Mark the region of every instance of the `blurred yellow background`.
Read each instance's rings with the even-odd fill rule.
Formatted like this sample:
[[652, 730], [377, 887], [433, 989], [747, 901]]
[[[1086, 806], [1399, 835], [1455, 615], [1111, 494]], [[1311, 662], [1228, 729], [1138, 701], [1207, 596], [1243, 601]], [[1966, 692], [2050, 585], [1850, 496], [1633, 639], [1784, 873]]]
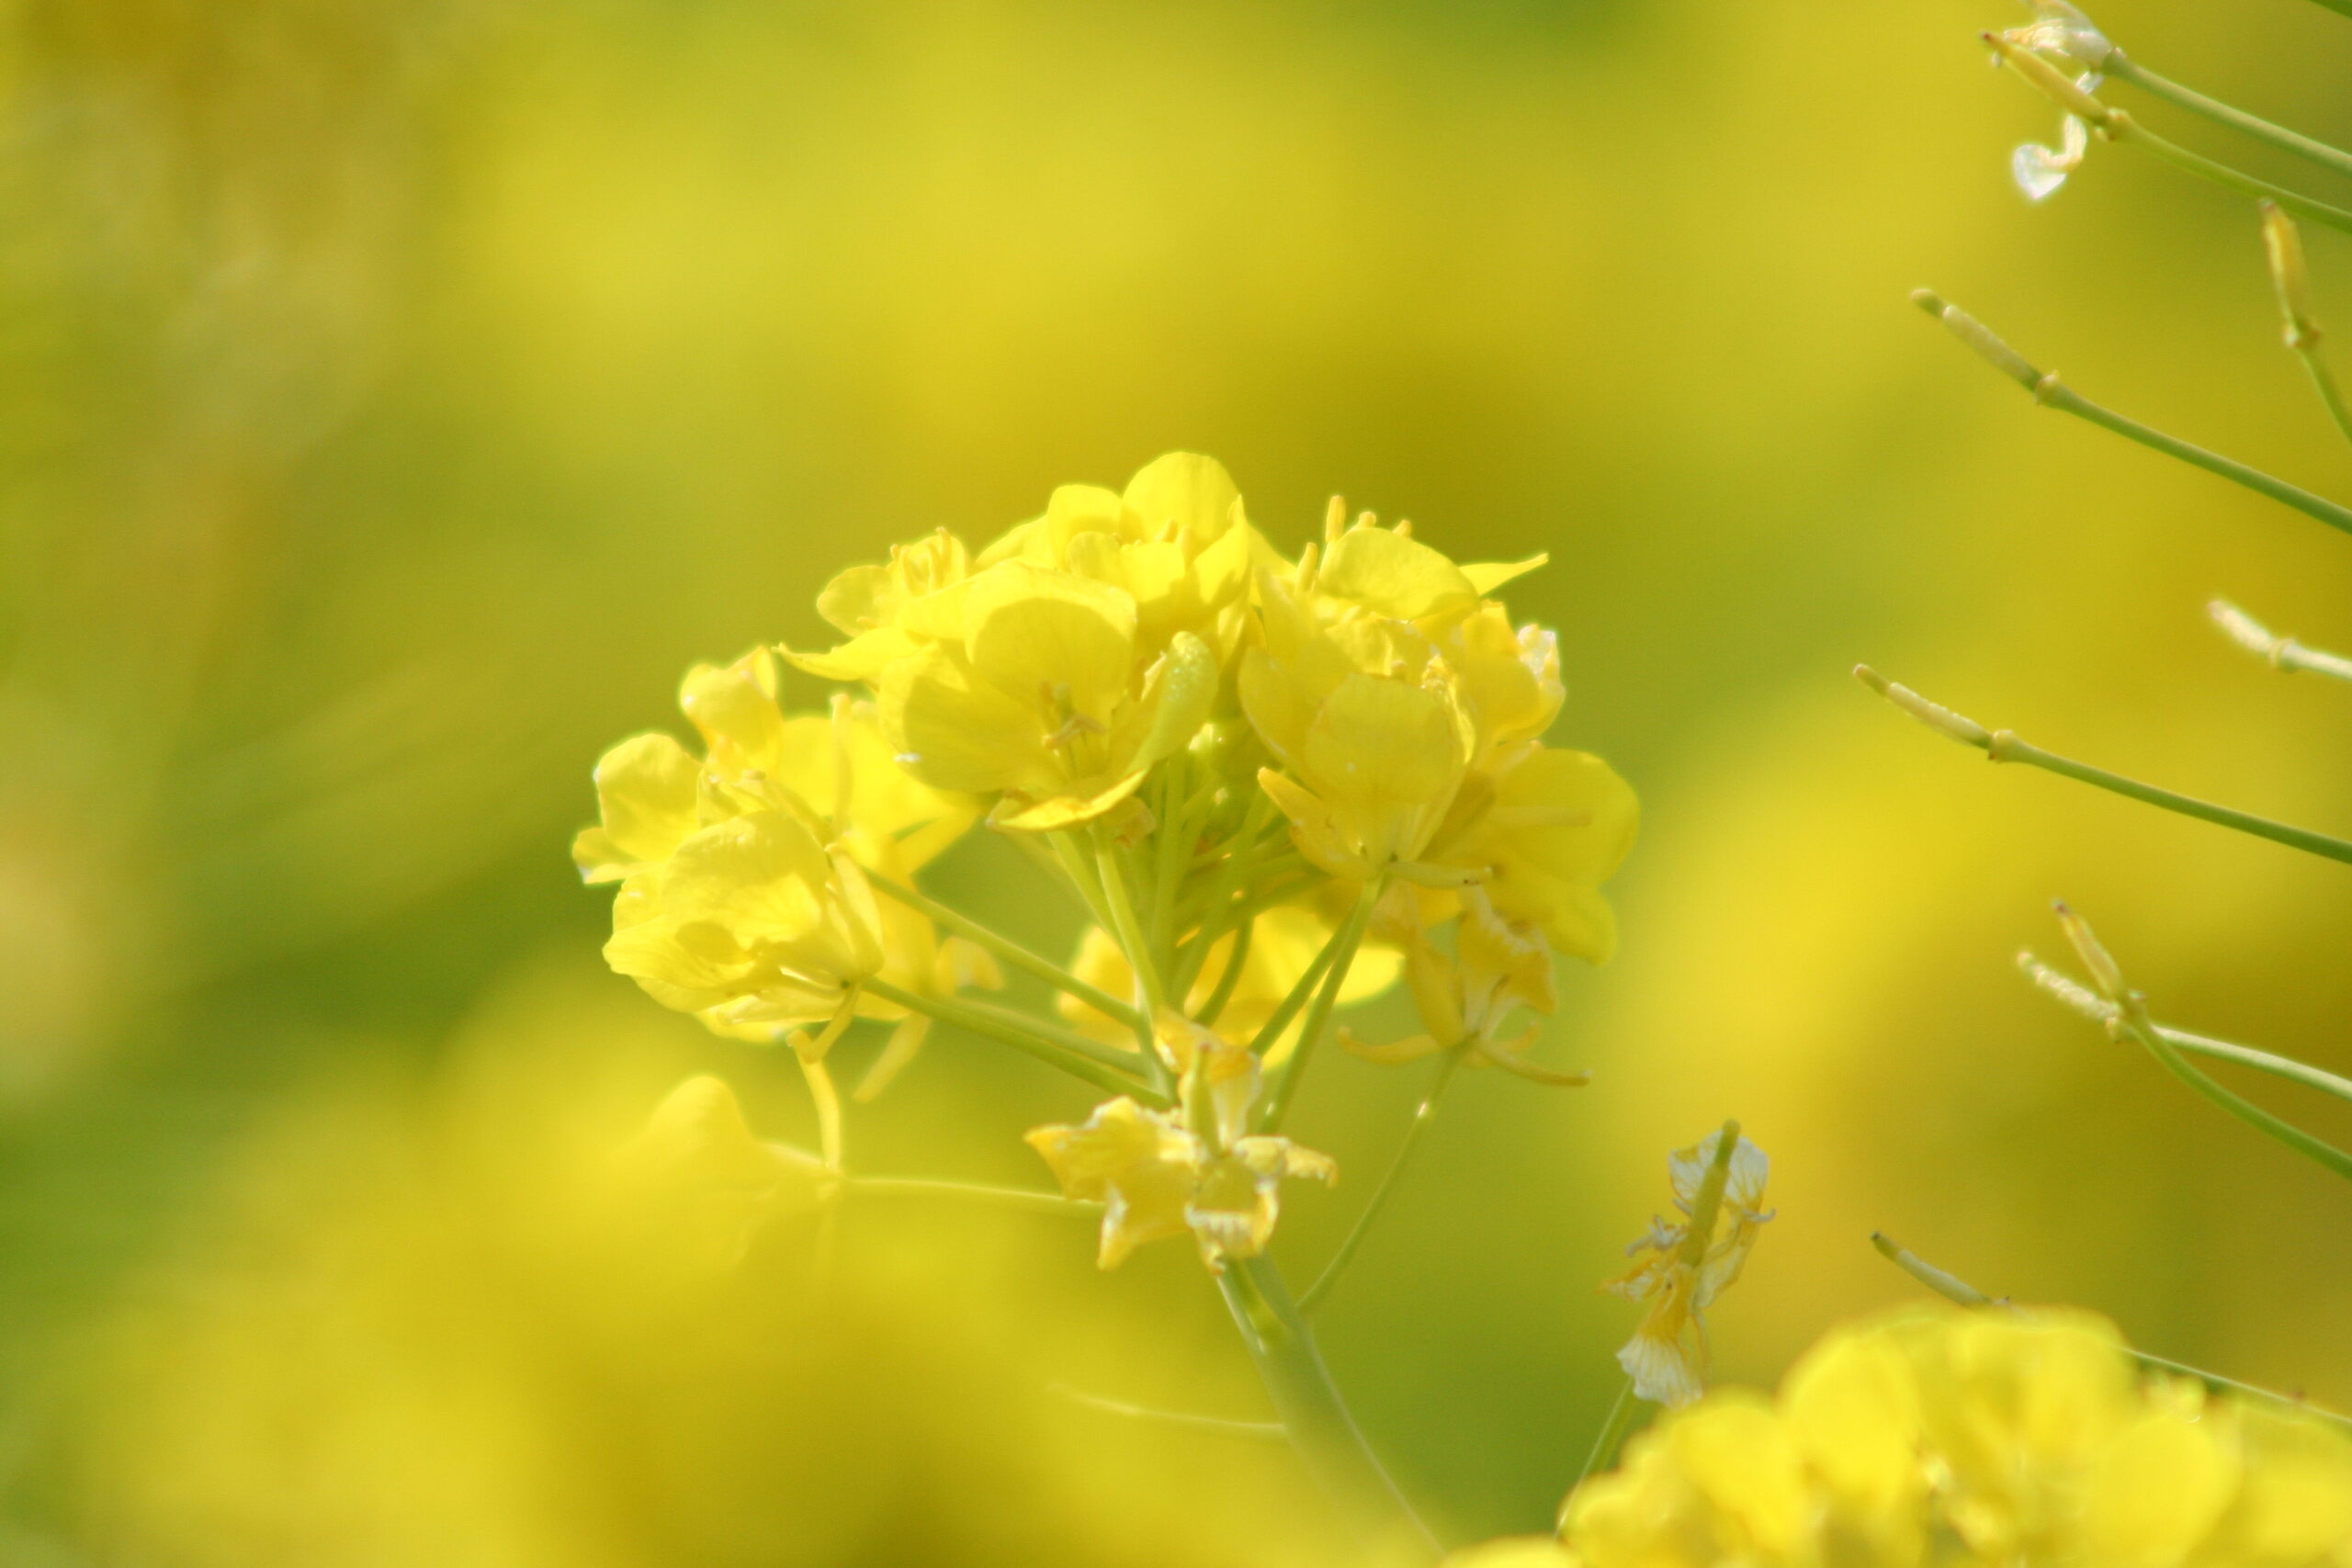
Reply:
[[[2352, 540], [2028, 403], [1905, 303], [1931, 283], [2090, 395], [2340, 497], [2352, 466], [2282, 349], [2248, 206], [2112, 148], [2041, 209], [2007, 184], [2007, 151], [2055, 116], [1985, 66], [1972, 32], [2020, 18], [2001, 2], [895, 6], [686, 0], [12, 0], [0, 59], [0, 1556], [26, 1563], [1299, 1562], [1319, 1529], [1277, 1450], [1128, 1425], [1047, 1396], [1054, 1383], [1256, 1417], [1258, 1393], [1195, 1261], [1171, 1246], [1098, 1278], [1082, 1225], [852, 1208], [839, 1300], [802, 1308], [782, 1239], [706, 1300], [644, 1287], [557, 1179], [691, 1070], [727, 1075], [766, 1135], [809, 1136], [791, 1064], [707, 1036], [601, 966], [607, 903], [566, 861], [600, 749], [672, 716], [685, 665], [817, 632], [811, 595], [833, 570], [940, 524], [977, 539], [1179, 446], [1219, 455], [1278, 546], [1303, 541], [1334, 489], [1467, 558], [1552, 552], [1511, 606], [1558, 626], [1572, 704], [1555, 737], [1607, 755], [1645, 797], [1615, 964], [1571, 975], [1544, 1059], [1597, 1075], [1569, 1094], [1476, 1074], [1321, 1320], [1329, 1356], [1377, 1446], [1451, 1539], [1544, 1525], [1611, 1394], [1631, 1309], [1593, 1291], [1665, 1196], [1664, 1154], [1735, 1113], [1774, 1158], [1778, 1217], [1716, 1323], [1723, 1375], [1764, 1382], [1830, 1321], [1906, 1293], [1864, 1241], [1879, 1226], [1987, 1289], [2107, 1310], [2145, 1348], [2267, 1383], [2352, 1401], [2352, 1196], [2024, 989], [2010, 953], [2055, 944], [2049, 897], [2082, 907], [2168, 1021], [2352, 1070], [2345, 870], [1971, 757], [1904, 722], [1846, 678], [1856, 659], [2056, 750], [2324, 829], [2352, 831], [2352, 698], [2261, 669], [2202, 623], [2215, 592], [2318, 643], [2352, 641]], [[2352, 26], [2299, 0], [2107, 0], [2097, 18], [2140, 61], [2317, 136], [2352, 139]], [[852, 1132], [863, 1166], [1042, 1185], [1020, 1128], [1083, 1110], [1082, 1093], [978, 1042], [944, 1036]], [[1295, 1123], [1348, 1178], [1289, 1204], [1279, 1250], [1303, 1274], [1338, 1241], [1422, 1079], [1332, 1057]], [[1075, 933], [1001, 845], [970, 842], [940, 868], [946, 895], [1058, 951]], [[2324, 319], [2352, 322], [2352, 244], [2312, 234]], [[2299, 173], [2153, 106], [2148, 122], [2267, 174]], [[2352, 1120], [2258, 1090], [2341, 1139]]]

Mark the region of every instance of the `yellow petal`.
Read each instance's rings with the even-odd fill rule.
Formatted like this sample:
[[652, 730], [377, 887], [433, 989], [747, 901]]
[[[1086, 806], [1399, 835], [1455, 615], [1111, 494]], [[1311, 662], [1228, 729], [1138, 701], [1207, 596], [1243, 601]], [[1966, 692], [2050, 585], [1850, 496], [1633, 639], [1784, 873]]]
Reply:
[[1138, 517], [1148, 538], [1172, 525], [1177, 533], [1193, 536], [1204, 542], [1220, 538], [1240, 518], [1240, 494], [1226, 468], [1212, 457], [1177, 451], [1153, 460], [1133, 477], [1121, 498], [1125, 507]]
[[1412, 538], [1379, 527], [1358, 527], [1345, 533], [1327, 550], [1315, 585], [1320, 592], [1356, 602], [1377, 615], [1409, 620], [1469, 607], [1477, 601], [1480, 592], [1460, 569], [1440, 552]]
[[880, 727], [900, 766], [934, 788], [985, 795], [1022, 785], [1048, 789], [1059, 779], [1046, 748], [1047, 730], [1040, 706], [1015, 699], [991, 682], [978, 679], [958, 656], [936, 645], [890, 668], [883, 678], [877, 705]]
[[615, 881], [666, 856], [699, 826], [697, 808], [698, 763], [671, 736], [651, 733], [628, 739], [608, 750], [599, 761], [594, 774], [602, 825], [583, 830], [575, 840], [573, 854], [587, 882]]
[[774, 769], [781, 756], [783, 719], [775, 701], [775, 675], [765, 649], [757, 650], [728, 667], [695, 666], [681, 686], [681, 706], [706, 740], [712, 767], [729, 774]]
[[1133, 599], [1119, 589], [1069, 573], [1046, 570], [1011, 560], [989, 569], [972, 581], [966, 598], [967, 649], [972, 667], [1003, 691], [1024, 702], [1036, 701], [1039, 694], [1063, 694], [1076, 712], [1102, 722], [1114, 702], [1126, 695], [1135, 673], [1136, 612]]

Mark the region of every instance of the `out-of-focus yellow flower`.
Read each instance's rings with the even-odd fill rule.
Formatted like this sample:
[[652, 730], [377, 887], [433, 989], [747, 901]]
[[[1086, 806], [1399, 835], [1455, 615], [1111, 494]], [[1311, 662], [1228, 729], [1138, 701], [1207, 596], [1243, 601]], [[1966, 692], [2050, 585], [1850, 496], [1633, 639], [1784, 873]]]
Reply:
[[844, 1024], [851, 1014], [899, 1024], [859, 1092], [870, 1097], [919, 1050], [929, 1020], [857, 990], [858, 981], [876, 974], [926, 996], [1002, 982], [991, 957], [960, 938], [942, 941], [927, 917], [871, 897], [865, 871], [905, 881], [959, 838], [979, 816], [971, 797], [934, 789], [899, 769], [871, 705], [839, 699], [831, 714], [786, 715], [777, 704], [775, 663], [764, 649], [725, 666], [695, 666], [682, 683], [681, 706], [706, 743], [701, 760], [666, 735], [639, 736], [613, 748], [595, 770], [602, 821], [577, 837], [573, 855], [590, 882], [623, 879], [607, 959], [668, 1005], [696, 1012], [718, 1032], [764, 1043], [802, 1023]]
[[1012, 559], [1093, 579], [1125, 591], [1136, 606], [1139, 641], [1148, 654], [1158, 654], [1180, 632], [1191, 633], [1219, 652], [1230, 652], [1241, 629], [1240, 611], [1252, 567], [1272, 552], [1248, 522], [1239, 491], [1224, 467], [1210, 457], [1179, 452], [1160, 457], [1137, 472], [1122, 493], [1092, 485], [1067, 485], [1056, 490], [1043, 516], [1013, 528], [980, 554], [980, 565]]
[[1132, 795], [1153, 764], [1184, 746], [1207, 716], [1220, 681], [1216, 655], [1198, 637], [1180, 630], [1158, 658], [1142, 659], [1136, 601], [1123, 589], [1083, 576], [1008, 559], [971, 578], [962, 593], [963, 634], [889, 665], [879, 681], [881, 723], [899, 761], [918, 779], [935, 787], [1002, 797], [991, 819], [1001, 828], [1043, 831], [1092, 820]]
[[1762, 1151], [1741, 1135], [1727, 1151], [1722, 1144], [1727, 1133], [1721, 1130], [1668, 1157], [1675, 1207], [1685, 1218], [1678, 1224], [1654, 1217], [1649, 1231], [1626, 1249], [1639, 1261], [1603, 1289], [1647, 1304], [1645, 1316], [1618, 1357], [1640, 1397], [1670, 1405], [1688, 1404], [1702, 1396], [1708, 1355], [1703, 1311], [1737, 1279], [1762, 1224], [1773, 1216], [1760, 1208], [1770, 1164]]
[[1334, 1162], [1282, 1136], [1244, 1134], [1260, 1083], [1258, 1059], [1247, 1049], [1170, 1011], [1157, 1021], [1158, 1049], [1180, 1076], [1180, 1111], [1150, 1111], [1125, 1095], [1103, 1104], [1083, 1124], [1051, 1124], [1032, 1130], [1025, 1139], [1046, 1159], [1066, 1196], [1104, 1203], [1098, 1266], [1114, 1269], [1145, 1242], [1191, 1232], [1208, 1268], [1218, 1270], [1227, 1258], [1255, 1258], [1269, 1243], [1279, 1217], [1279, 1185], [1284, 1179], [1336, 1179]]
[[722, 1079], [705, 1075], [684, 1080], [660, 1103], [645, 1130], [618, 1153], [618, 1178], [636, 1198], [646, 1223], [690, 1258], [726, 1268], [740, 1260], [760, 1225], [772, 1219], [814, 1211], [837, 1195], [840, 1179], [814, 1155], [752, 1136], [733, 1090]]
[[[1244, 1043], [1253, 1039], [1310, 968], [1333, 934], [1333, 924], [1313, 908], [1283, 904], [1258, 914], [1241, 972], [1212, 1026], [1226, 1040]], [[1088, 927], [1069, 968], [1079, 977], [1116, 998], [1133, 994], [1135, 974], [1114, 938], [1099, 927]], [[1402, 956], [1391, 947], [1370, 944], [1361, 947], [1338, 996], [1342, 1007], [1372, 999], [1394, 986], [1403, 967]], [[1056, 1004], [1062, 1016], [1089, 1036], [1121, 1048], [1136, 1048], [1135, 1032], [1079, 998], [1060, 994]], [[1238, 939], [1230, 932], [1214, 942], [1184, 1002], [1185, 1016], [1198, 1019], [1222, 981]], [[1300, 1021], [1295, 1019], [1264, 1054], [1267, 1066], [1281, 1064], [1295, 1043]]]
[[885, 963], [881, 917], [856, 860], [829, 841], [833, 826], [785, 783], [789, 730], [775, 699], [774, 665], [763, 651], [726, 667], [697, 666], [682, 685], [681, 705], [707, 743], [700, 762], [665, 736], [637, 737], [608, 752], [595, 770], [602, 820], [575, 840], [574, 857], [590, 881], [620, 880], [606, 961], [667, 1006], [695, 1013], [718, 1032], [764, 1042], [807, 1023], [831, 1026], [808, 1044], [820, 1050], [854, 1014], [860, 983]]
[[1630, 1445], [1622, 1469], [1583, 1483], [1563, 1505], [1561, 1533], [1571, 1561], [1587, 1568], [1708, 1568], [1724, 1563], [1905, 1568], [1928, 1563], [2085, 1564], [2086, 1568], [2278, 1568], [2352, 1562], [2352, 1438], [2315, 1419], [2208, 1393], [2193, 1382], [2138, 1375], [2110, 1325], [2086, 1314], [1905, 1311], [1831, 1333], [1792, 1369], [1774, 1402], [1741, 1390], [1722, 1391], [1667, 1417]]

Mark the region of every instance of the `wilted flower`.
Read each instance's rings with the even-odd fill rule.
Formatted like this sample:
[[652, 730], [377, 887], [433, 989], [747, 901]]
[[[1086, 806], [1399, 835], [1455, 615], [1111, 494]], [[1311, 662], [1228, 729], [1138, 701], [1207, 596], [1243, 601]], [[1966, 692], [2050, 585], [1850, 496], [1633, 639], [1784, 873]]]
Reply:
[[1763, 1152], [1738, 1134], [1735, 1123], [1669, 1156], [1669, 1172], [1676, 1209], [1685, 1217], [1679, 1224], [1654, 1218], [1649, 1231], [1626, 1249], [1640, 1261], [1603, 1288], [1648, 1305], [1644, 1319], [1618, 1357], [1639, 1397], [1671, 1405], [1688, 1404], [1702, 1395], [1708, 1352], [1703, 1311], [1737, 1279], [1762, 1224], [1773, 1216], [1760, 1208], [1770, 1164]]
[[[2096, 92], [2116, 50], [2083, 12], [2062, 0], [2026, 0], [2035, 17], [2030, 24], [1997, 35], [1996, 60], [2008, 51], [2022, 51], [2053, 73], [2058, 82], [2071, 83], [2077, 94], [2063, 107], [2081, 107], [2087, 114], [2095, 106], [2082, 104], [2081, 96]], [[2012, 177], [2029, 199], [2039, 202], [2054, 193], [2081, 164], [2088, 147], [2089, 129], [2081, 115], [2068, 112], [2062, 120], [2059, 146], [2025, 143], [2013, 150]], [[2030, 73], [2041, 83], [2052, 80], [2037, 70]]]

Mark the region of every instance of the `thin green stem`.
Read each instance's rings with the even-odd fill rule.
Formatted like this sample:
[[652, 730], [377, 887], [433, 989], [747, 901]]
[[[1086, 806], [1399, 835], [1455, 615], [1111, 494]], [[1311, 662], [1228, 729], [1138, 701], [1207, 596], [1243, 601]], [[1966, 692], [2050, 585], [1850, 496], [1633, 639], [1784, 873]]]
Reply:
[[1089, 852], [1081, 847], [1074, 831], [1061, 829], [1045, 835], [1066, 881], [1076, 893], [1095, 924], [1109, 932], [1113, 924], [1096, 866]]
[[1258, 1422], [1156, 1408], [1091, 1393], [1066, 1384], [1055, 1383], [1047, 1391], [1090, 1410], [1124, 1418], [1258, 1441], [1289, 1442], [1288, 1430], [1280, 1422]]
[[1259, 1131], [1270, 1134], [1280, 1129], [1305, 1075], [1305, 1069], [1329, 1023], [1384, 886], [1384, 876], [1376, 875], [1365, 882], [1355, 905], [1329, 945], [1331, 953], [1321, 983], [1288, 1059], [1284, 1062], [1272, 1092], [1260, 1111]]
[[1071, 1198], [1049, 1191], [964, 1182], [953, 1179], [899, 1177], [851, 1176], [846, 1179], [846, 1190], [852, 1194], [947, 1199], [1033, 1213], [1093, 1216], [1101, 1213], [1102, 1202]]
[[1081, 979], [1029, 949], [918, 891], [869, 871], [865, 877], [875, 889], [930, 918], [935, 924], [986, 949], [1004, 963], [1033, 976], [1132, 1028], [1140, 1017], [1133, 1007]]
[[1335, 931], [1251, 1040], [1249, 1047], [1252, 1053], [1261, 1057], [1265, 1055], [1315, 994], [1337, 951], [1339, 933]]
[[967, 995], [954, 998], [958, 1007], [1012, 1028], [1026, 1031], [1051, 1043], [1089, 1057], [1104, 1066], [1124, 1072], [1133, 1072], [1137, 1061], [1133, 1051], [1106, 1043], [1056, 1021]]
[[[1637, 1415], [1641, 1401], [1635, 1396], [1633, 1378], [1626, 1377], [1623, 1381], [1576, 1480], [1569, 1489], [1569, 1497], [1589, 1479], [1606, 1471], [1627, 1435]], [[1566, 1524], [1566, 1506], [1564, 1503], [1562, 1524]]]
[[1433, 1122], [1438, 1104], [1461, 1063], [1464, 1052], [1459, 1047], [1445, 1052], [1430, 1087], [1413, 1114], [1388, 1167], [1344, 1239], [1316, 1280], [1298, 1299], [1299, 1311], [1310, 1314], [1326, 1297], [1351, 1262], [1374, 1222], [1394, 1192], [1426, 1129]]
[[1411, 1544], [1426, 1561], [1439, 1555], [1441, 1546], [1404, 1497], [1371, 1450], [1331, 1379], [1312, 1334], [1271, 1261], [1261, 1257], [1230, 1261], [1217, 1278], [1227, 1306], [1297, 1453], [1333, 1500], [1378, 1543]]
[[2048, 751], [2022, 740], [2007, 730], [1992, 730], [1861, 666], [1856, 666], [1856, 677], [1929, 728], [1985, 753], [1991, 761], [2022, 763], [2181, 815], [2274, 841], [2320, 857], [2352, 864], [2352, 842], [2168, 791]]
[[2352, 0], [2314, 0], [2321, 7], [2352, 18]]
[[[1202, 905], [1197, 931], [1177, 963], [1170, 982], [1172, 992], [1187, 997], [1214, 944], [1234, 920], [1233, 898], [1242, 888], [1252, 865], [1251, 852], [1273, 807], [1270, 797], [1261, 790], [1254, 793], [1239, 827], [1223, 847], [1223, 858], [1206, 901]], [[1192, 870], [1204, 869], [1208, 861], [1195, 860]]]
[[1094, 835], [1095, 863], [1112, 932], [1127, 958], [1139, 987], [1143, 1022], [1138, 1033], [1149, 1050], [1150, 1021], [1168, 1001], [1147, 938], [1139, 921], [1114, 847], [1107, 835], [1098, 829]]
[[[2185, 1054], [2229, 1061], [2352, 1102], [2352, 1080], [2307, 1064], [2248, 1046], [2158, 1025], [2156, 1030], [2165, 1042]], [[2035, 985], [2086, 1018], [2106, 1025], [2111, 1033], [2120, 1036], [2120, 1008], [2041, 962], [2028, 951], [2018, 954], [2018, 966]]]
[[1046, 1033], [1046, 1026], [1025, 1020], [1017, 1025], [1008, 1018], [996, 1016], [966, 1003], [910, 992], [876, 976], [865, 981], [865, 988], [881, 998], [941, 1021], [1011, 1046], [1086, 1081], [1161, 1110], [1170, 1108], [1175, 1101], [1166, 1092], [1121, 1070], [1100, 1062]]
[[2038, 403], [2067, 412], [2154, 450], [2215, 474], [2347, 533], [2352, 533], [2352, 510], [2220, 455], [2169, 435], [2090, 401], [2063, 384], [2055, 374], [2041, 371], [1974, 318], [1926, 289], [1914, 291], [1913, 301], [1942, 321], [1959, 339], [2033, 395]]
[[[2294, 1396], [2288, 1395], [2165, 1358], [2125, 1347], [2126, 1353], [2143, 1369], [2197, 1380], [2212, 1391], [2238, 1395], [2313, 1416], [2352, 1429], [2352, 1418]], [[1955, 1276], [1925, 1261], [1881, 1232], [1871, 1233], [1872, 1246], [1894, 1264], [1938, 1295], [1971, 1310], [2024, 1311], [2007, 1297], [1994, 1298]]]
[[2123, 1007], [2120, 1023], [2124, 1030], [2142, 1043], [2173, 1075], [2211, 1102], [2250, 1126], [2319, 1164], [2339, 1177], [2352, 1181], [2352, 1156], [2304, 1131], [2228, 1089], [2190, 1063], [2183, 1053], [2152, 1025], [2135, 994]]
[[1199, 1021], [1212, 1027], [1231, 1000], [1248, 963], [1256, 928], [1255, 916], [1242, 921], [1235, 930], [1230, 955], [1223, 972], [1200, 1011]]
[[2174, 82], [2130, 60], [2119, 50], [2109, 54], [2103, 66], [2105, 75], [2132, 84], [2153, 96], [2283, 151], [2298, 155], [2342, 175], [2352, 176], [2352, 154], [2272, 123]]

